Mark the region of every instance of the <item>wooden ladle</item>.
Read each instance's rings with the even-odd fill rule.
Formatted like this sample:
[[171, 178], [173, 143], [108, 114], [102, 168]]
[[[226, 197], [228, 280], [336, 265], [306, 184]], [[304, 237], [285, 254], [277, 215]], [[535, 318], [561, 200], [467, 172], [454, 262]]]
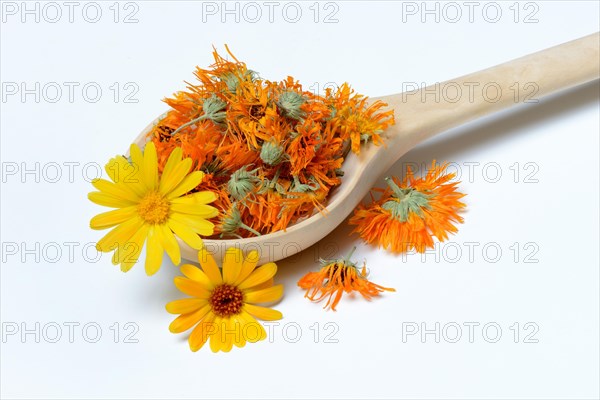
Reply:
[[[318, 213], [281, 231], [250, 238], [222, 240], [205, 240], [205, 245], [219, 260], [229, 247], [237, 246], [244, 251], [259, 250], [262, 262], [280, 260], [306, 249], [320, 240], [342, 223], [378, 180], [398, 159], [418, 144], [437, 134], [487, 115], [522, 103], [527, 98], [515, 98], [515, 85], [529, 85], [536, 99], [550, 94], [598, 79], [600, 74], [600, 33], [596, 33], [477, 72], [422, 89], [372, 99], [383, 101], [395, 110], [396, 124], [385, 132], [386, 146], [365, 145], [359, 156], [350, 153], [342, 166], [345, 172], [340, 187], [335, 190], [328, 202], [325, 213]], [[178, 239], [183, 258], [196, 262], [197, 252]], [[145, 128], [135, 141], [139, 146], [147, 141], [147, 134], [162, 116]], [[436, 95], [435, 91], [443, 91], [444, 95]]]

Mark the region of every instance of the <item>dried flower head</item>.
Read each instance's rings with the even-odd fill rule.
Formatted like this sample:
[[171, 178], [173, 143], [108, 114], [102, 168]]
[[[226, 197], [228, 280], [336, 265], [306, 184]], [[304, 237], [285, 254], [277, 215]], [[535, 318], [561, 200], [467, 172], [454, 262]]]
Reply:
[[376, 201], [373, 197], [371, 204], [362, 204], [358, 206], [350, 220], [350, 224], [356, 226], [353, 232], [358, 232], [367, 243], [374, 243], [395, 253], [403, 253], [414, 249], [421, 253], [434, 246], [433, 237], [441, 241], [446, 240], [449, 233], [456, 233], [457, 229], [454, 223], [463, 223], [463, 218], [458, 214], [466, 205], [459, 201], [465, 195], [457, 191], [456, 185], [460, 182], [450, 182], [456, 174], [445, 174], [447, 164], [437, 167], [434, 160], [431, 168], [424, 177], [415, 178], [410, 168], [403, 182], [395, 178], [385, 178], [389, 188], [373, 190], [382, 194]]
[[242, 167], [233, 173], [230, 178], [227, 185], [230, 195], [233, 199], [237, 200], [241, 200], [246, 197], [246, 195], [255, 189], [260, 180], [256, 175], [258, 168], [251, 171], [248, 171], [246, 167]]
[[203, 109], [205, 118], [210, 120], [217, 124], [221, 124], [225, 123], [226, 119], [226, 111], [227, 103], [215, 95], [212, 96], [204, 100], [202, 108]]
[[302, 105], [306, 102], [306, 98], [300, 93], [293, 91], [284, 91], [279, 97], [276, 103], [278, 107], [281, 111], [282, 115], [295, 120], [299, 120], [305, 116], [305, 113], [302, 109]]
[[222, 216], [222, 222], [220, 226], [221, 236], [229, 235], [240, 238], [242, 236], [238, 234], [239, 229], [243, 229], [252, 233], [257, 236], [261, 236], [259, 232], [247, 225], [242, 221], [242, 216], [237, 203], [233, 203], [230, 210]]
[[344, 292], [349, 293], [356, 291], [360, 293], [365, 299], [369, 300], [384, 291], [390, 291], [394, 293], [395, 289], [382, 287], [369, 281], [367, 278], [366, 264], [363, 265], [360, 271], [355, 263], [350, 260], [351, 257], [356, 248], [355, 246], [346, 258], [333, 260], [321, 260], [321, 269], [317, 272], [310, 272], [298, 281], [298, 286], [306, 290], [305, 297], [316, 303], [326, 298], [327, 300], [324, 308], [330, 307], [334, 312]]
[[285, 158], [285, 154], [283, 146], [273, 142], [267, 142], [262, 145], [260, 153], [260, 157], [263, 162], [271, 166], [275, 166], [281, 163]]

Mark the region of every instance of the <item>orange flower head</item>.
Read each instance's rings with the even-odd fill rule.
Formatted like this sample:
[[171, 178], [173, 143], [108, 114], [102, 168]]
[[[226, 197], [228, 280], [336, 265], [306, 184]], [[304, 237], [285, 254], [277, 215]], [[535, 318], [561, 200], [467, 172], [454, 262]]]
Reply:
[[356, 291], [360, 293], [365, 299], [369, 300], [384, 291], [395, 291], [395, 289], [382, 287], [369, 281], [367, 277], [366, 263], [359, 272], [357, 265], [349, 260], [356, 248], [354, 247], [349, 255], [345, 259], [329, 260], [321, 260], [322, 268], [317, 272], [310, 272], [303, 277], [298, 282], [298, 286], [306, 290], [305, 297], [314, 302], [318, 302], [326, 298], [327, 300], [324, 308], [330, 307], [334, 312], [344, 292], [349, 293]]
[[437, 167], [434, 160], [431, 168], [424, 177], [415, 178], [410, 168], [403, 182], [395, 178], [386, 178], [389, 187], [385, 189], [374, 189], [382, 194], [378, 200], [374, 200], [369, 204], [362, 204], [358, 206], [350, 220], [350, 224], [356, 226], [353, 232], [357, 232], [367, 243], [376, 243], [380, 247], [390, 250], [394, 253], [403, 253], [414, 249], [422, 254], [427, 248], [434, 248], [433, 236], [442, 242], [448, 238], [448, 234], [458, 232], [455, 223], [463, 223], [463, 218], [458, 214], [466, 205], [459, 201], [465, 195], [457, 191], [457, 182], [450, 182], [456, 174], [445, 174], [447, 163]]

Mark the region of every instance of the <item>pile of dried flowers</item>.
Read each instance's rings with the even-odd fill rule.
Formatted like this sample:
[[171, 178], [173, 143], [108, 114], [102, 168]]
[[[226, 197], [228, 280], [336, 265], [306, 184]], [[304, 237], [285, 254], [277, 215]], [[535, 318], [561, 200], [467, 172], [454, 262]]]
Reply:
[[362, 143], [371, 142], [379, 145], [382, 141], [380, 134], [394, 122], [393, 110], [384, 111], [385, 104], [379, 101], [369, 103], [367, 98], [354, 92], [346, 83], [335, 91], [328, 89], [323, 97], [305, 90], [291, 76], [280, 82], [264, 80], [229, 53], [233, 61], [228, 61], [214, 51], [215, 63], [208, 69], [197, 68], [195, 74], [199, 82], [165, 100], [171, 108], [148, 134], [157, 149], [159, 170], [163, 169], [169, 156], [174, 149], [181, 148], [184, 156], [192, 159], [192, 169], [204, 172], [204, 179], [194, 190], [199, 191], [210, 190], [218, 195], [214, 205], [220, 212], [213, 220], [216, 226], [215, 234], [222, 238], [252, 236], [281, 230], [323, 207], [330, 190], [340, 183], [341, 169], [345, 156], [350, 149], [358, 155]]

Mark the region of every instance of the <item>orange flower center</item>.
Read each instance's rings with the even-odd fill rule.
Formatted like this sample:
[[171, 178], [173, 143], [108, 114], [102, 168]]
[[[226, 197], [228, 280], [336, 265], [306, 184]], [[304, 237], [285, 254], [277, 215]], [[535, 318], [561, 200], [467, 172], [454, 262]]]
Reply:
[[258, 120], [264, 116], [265, 115], [265, 111], [262, 105], [251, 105], [249, 111], [250, 115], [257, 120]]
[[142, 198], [138, 205], [138, 212], [141, 218], [146, 222], [150, 224], [163, 224], [168, 219], [170, 207], [170, 204], [166, 198], [156, 191], [151, 191]]
[[214, 288], [209, 300], [213, 311], [217, 316], [224, 317], [228, 317], [232, 315], [239, 314], [241, 311], [243, 303], [243, 294], [241, 290], [234, 286], [224, 284]]

